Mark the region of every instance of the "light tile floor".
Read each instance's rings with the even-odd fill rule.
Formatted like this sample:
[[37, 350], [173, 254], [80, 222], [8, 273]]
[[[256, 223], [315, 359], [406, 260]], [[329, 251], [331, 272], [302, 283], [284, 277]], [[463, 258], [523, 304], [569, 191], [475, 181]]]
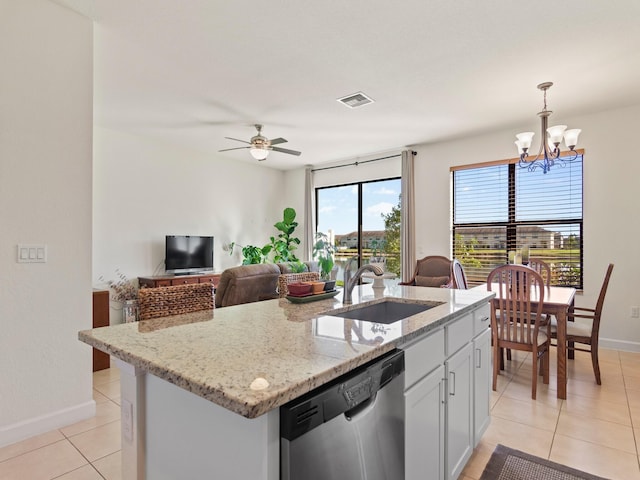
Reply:
[[567, 400], [556, 399], [556, 351], [552, 348], [550, 384], [542, 384], [542, 377], [538, 377], [537, 400], [531, 400], [531, 355], [513, 351], [513, 361], [507, 363], [506, 370], [499, 376], [497, 392], [492, 392], [491, 424], [464, 470], [460, 480], [478, 480], [497, 443], [613, 480], [640, 480], [639, 456], [640, 452], [640, 354], [600, 349], [600, 362], [602, 385], [598, 386], [595, 382], [589, 353], [576, 352], [576, 359], [568, 361]]
[[119, 371], [116, 367], [93, 373], [93, 397], [96, 402], [96, 415], [92, 418], [5, 447], [0, 449], [0, 480], [47, 480], [51, 479], [66, 480], [121, 480], [120, 435], [120, 398]]
[[[601, 349], [602, 387], [595, 384], [589, 355], [578, 352], [575, 360], [568, 362], [568, 400], [556, 399], [555, 350], [552, 351], [551, 380], [548, 387], [539, 379], [537, 400], [531, 400], [531, 360], [529, 355], [513, 351], [513, 359], [499, 378], [498, 390], [492, 393], [492, 419], [491, 424], [464, 470], [460, 480], [477, 480], [498, 443], [611, 479], [640, 480], [639, 454], [640, 449], [640, 354]], [[97, 414], [92, 418], [0, 449], [0, 480], [33, 480], [48, 479], [71, 480], [120, 480], [120, 413], [119, 370], [112, 368], [94, 373], [94, 396], [97, 406]]]

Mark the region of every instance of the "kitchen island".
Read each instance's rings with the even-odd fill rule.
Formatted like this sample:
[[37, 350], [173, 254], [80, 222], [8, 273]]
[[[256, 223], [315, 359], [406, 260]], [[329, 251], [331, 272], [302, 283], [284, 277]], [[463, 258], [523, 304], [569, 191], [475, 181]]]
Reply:
[[[125, 479], [161, 478], [245, 478], [275, 480], [279, 478], [279, 412], [278, 407], [394, 349], [410, 343], [486, 305], [492, 294], [486, 292], [401, 286], [387, 288], [383, 296], [369, 285], [354, 289], [352, 305], [344, 306], [340, 297], [300, 304], [281, 299], [227, 307], [210, 311], [101, 328], [79, 332], [80, 340], [117, 358], [121, 374], [122, 444], [123, 475]], [[409, 303], [429, 303], [433, 308], [388, 325], [359, 321], [332, 315], [363, 305], [388, 299]]]

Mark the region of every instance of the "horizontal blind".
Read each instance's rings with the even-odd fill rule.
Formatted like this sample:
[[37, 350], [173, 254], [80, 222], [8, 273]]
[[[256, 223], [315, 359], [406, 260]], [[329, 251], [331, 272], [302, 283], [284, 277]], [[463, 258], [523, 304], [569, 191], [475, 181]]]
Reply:
[[509, 253], [529, 246], [530, 256], [543, 260], [550, 264], [552, 271], [552, 284], [582, 287], [582, 256], [583, 236], [582, 219], [583, 191], [582, 170], [583, 159], [582, 154], [570, 161], [566, 160], [557, 161], [547, 174], [518, 167], [513, 161], [495, 162], [475, 168], [467, 167], [453, 170], [453, 254], [463, 265], [470, 284], [482, 284], [492, 269], [509, 261]]

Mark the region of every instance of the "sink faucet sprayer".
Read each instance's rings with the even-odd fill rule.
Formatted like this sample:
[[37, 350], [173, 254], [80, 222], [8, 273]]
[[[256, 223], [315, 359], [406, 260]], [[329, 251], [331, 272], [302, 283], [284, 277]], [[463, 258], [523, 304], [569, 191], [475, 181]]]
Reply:
[[351, 278], [350, 268], [353, 261], [358, 259], [360, 257], [356, 255], [356, 256], [350, 258], [345, 266], [344, 277], [343, 304], [352, 304], [352, 292], [355, 286], [364, 272], [367, 271], [373, 272], [375, 275], [380, 276], [384, 274], [384, 271], [376, 265], [366, 264], [359, 268]]

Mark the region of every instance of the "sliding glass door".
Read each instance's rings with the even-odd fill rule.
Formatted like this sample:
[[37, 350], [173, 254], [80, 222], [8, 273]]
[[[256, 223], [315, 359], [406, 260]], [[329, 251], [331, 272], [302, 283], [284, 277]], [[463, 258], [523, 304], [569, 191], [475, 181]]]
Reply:
[[388, 272], [395, 273], [399, 278], [400, 270], [400, 243], [399, 239], [400, 225], [400, 196], [401, 186], [400, 177], [382, 180], [326, 187], [316, 189], [316, 232], [321, 232], [327, 235], [336, 248], [336, 263], [338, 267], [337, 280], [343, 279], [343, 268], [350, 257], [359, 256], [358, 266], [372, 262], [381, 263]]

